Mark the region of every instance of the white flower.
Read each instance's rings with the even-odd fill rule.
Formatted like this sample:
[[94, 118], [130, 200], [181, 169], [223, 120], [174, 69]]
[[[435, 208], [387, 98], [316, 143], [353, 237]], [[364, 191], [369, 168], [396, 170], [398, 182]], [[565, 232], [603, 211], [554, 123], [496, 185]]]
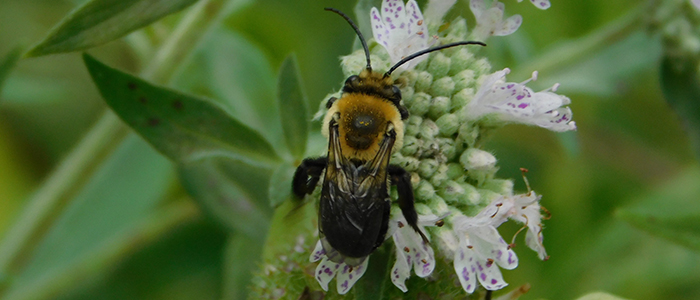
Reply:
[[[531, 0], [529, 1], [538, 8], [544, 10], [548, 9], [551, 5], [549, 1], [550, 0]], [[522, 0], [518, 0], [518, 2], [522, 2]], [[699, 0], [692, 0], [697, 2]]]
[[526, 194], [517, 195], [512, 198], [513, 204], [508, 214], [508, 218], [527, 225], [528, 231], [525, 238], [526, 244], [528, 247], [537, 252], [540, 259], [543, 260], [549, 259], [543, 244], [543, 237], [542, 232], [543, 226], [541, 222], [542, 218], [541, 209], [539, 202], [542, 196], [537, 194], [533, 191]]
[[700, 9], [700, 0], [691, 0], [692, 4], [698, 9]]
[[[410, 276], [412, 268], [418, 277], [424, 278], [430, 275], [434, 270], [436, 263], [433, 249], [428, 245], [424, 243], [422, 238], [414, 229], [407, 225], [406, 221], [402, 214], [398, 214], [390, 222], [389, 232], [393, 232], [392, 236], [394, 241], [397, 257], [391, 272], [391, 279], [395, 286], [404, 292], [408, 292], [405, 282]], [[434, 226], [437, 221], [442, 218], [433, 215], [427, 216], [419, 216], [418, 225], [421, 231], [427, 234], [425, 230], [425, 226]]]
[[557, 84], [548, 89], [536, 93], [524, 85], [531, 80], [536, 80], [538, 72], [533, 72], [533, 77], [521, 83], [505, 82], [504, 77], [511, 71], [507, 68], [487, 77], [482, 84], [474, 98], [464, 109], [466, 116], [471, 119], [475, 119], [490, 113], [496, 113], [504, 121], [540, 126], [555, 131], [562, 132], [576, 129], [575, 123], [572, 119], [572, 113], [570, 107], [562, 107], [571, 103], [570, 98], [554, 93], [559, 85]]
[[522, 23], [522, 17], [519, 15], [515, 15], [503, 20], [504, 12], [504, 4], [496, 0], [494, 0], [490, 7], [486, 7], [484, 0], [470, 0], [470, 7], [476, 19], [477, 24], [472, 34], [476, 40], [482, 41], [491, 36], [503, 36], [508, 35], [516, 31]]
[[458, 1], [456, 0], [428, 0], [425, 11], [424, 15], [429, 22], [440, 22], [449, 9]]
[[498, 290], [508, 285], [503, 279], [499, 267], [510, 270], [516, 268], [518, 264], [517, 256], [497, 231], [496, 227], [506, 221], [507, 215], [514, 201], [508, 201], [503, 196], [490, 204], [474, 217], [458, 216], [452, 219], [454, 230], [458, 237], [458, 246], [455, 252], [454, 261], [454, 267], [463, 288], [467, 293], [473, 293], [476, 288], [477, 281], [488, 290]]
[[[428, 48], [429, 44], [429, 36], [427, 30], [427, 26], [415, 0], [409, 0], [404, 7], [403, 0], [382, 0], [381, 14], [377, 9], [373, 7], [370, 12], [370, 16], [373, 34], [376, 41], [386, 49], [390, 56], [393, 65], [403, 58], [418, 51]], [[399, 68], [408, 69], [412, 68], [427, 57], [423, 56], [412, 60]]]
[[315, 271], [315, 277], [323, 289], [328, 292], [328, 283], [337, 275], [337, 292], [342, 295], [347, 293], [352, 287], [363, 275], [367, 269], [368, 259], [365, 259], [361, 264], [354, 268], [344, 263], [335, 263], [328, 258], [340, 254], [336, 253], [326, 253], [320, 240], [317, 243], [315, 248], [310, 257], [310, 262], [314, 262], [321, 260]]
[[[429, 276], [435, 268], [436, 263], [433, 249], [428, 245], [424, 243], [420, 234], [410, 227], [401, 213], [396, 213], [389, 221], [389, 226], [387, 237], [393, 237], [397, 255], [396, 261], [391, 272], [391, 281], [404, 292], [408, 292], [405, 282], [410, 276], [412, 268], [418, 277], [423, 278]], [[315, 277], [323, 289], [327, 292], [329, 283], [337, 274], [337, 290], [339, 294], [346, 294], [367, 270], [368, 258], [364, 258], [360, 264], [354, 268], [344, 262], [338, 263], [331, 261], [342, 255], [329, 246], [325, 246], [331, 252], [325, 252], [323, 238], [317, 242], [315, 248], [310, 257], [311, 262], [321, 261], [315, 270]], [[425, 233], [425, 226], [435, 226], [436, 222], [443, 218], [432, 215], [424, 216], [419, 215], [418, 224], [421, 231]]]

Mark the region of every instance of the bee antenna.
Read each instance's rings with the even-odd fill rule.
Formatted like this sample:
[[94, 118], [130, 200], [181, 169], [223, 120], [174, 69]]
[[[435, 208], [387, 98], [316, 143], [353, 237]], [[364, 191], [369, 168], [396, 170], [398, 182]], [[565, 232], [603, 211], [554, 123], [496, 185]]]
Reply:
[[364, 50], [366, 58], [367, 64], [366, 69], [370, 70], [371, 71], [372, 70], [369, 50], [366, 42], [364, 38], [356, 24], [345, 14], [339, 10], [332, 8], [328, 7], [323, 9], [327, 10], [325, 11], [330, 11], [335, 13], [339, 15], [345, 19], [352, 27], [358, 36], [360, 40]]
[[402, 59], [389, 69], [384, 75], [384, 77], [389, 77], [393, 71], [395, 71], [399, 67], [405, 63], [417, 57], [436, 51], [457, 46], [464, 45], [477, 45], [486, 46], [486, 44], [482, 42], [474, 41], [460, 41], [462, 42], [457, 42], [443, 45], [419, 51], [412, 54]]

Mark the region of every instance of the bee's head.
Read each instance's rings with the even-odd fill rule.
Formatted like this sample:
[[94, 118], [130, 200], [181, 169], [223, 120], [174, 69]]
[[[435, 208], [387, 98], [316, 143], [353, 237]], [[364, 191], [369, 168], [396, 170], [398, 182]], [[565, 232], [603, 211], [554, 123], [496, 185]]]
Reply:
[[408, 117], [408, 111], [400, 105], [401, 97], [401, 91], [394, 83], [391, 77], [380, 73], [374, 72], [370, 69], [365, 69], [358, 75], [349, 76], [346, 80], [343, 89], [343, 93], [346, 94], [359, 93], [369, 95], [375, 95], [395, 105], [401, 114], [402, 121]]
[[422, 50], [405, 57], [395, 64], [384, 74], [372, 71], [369, 49], [366, 42], [359, 29], [349, 17], [336, 9], [326, 7], [326, 10], [334, 12], [344, 18], [356, 32], [364, 50], [367, 63], [366, 68], [360, 74], [351, 76], [346, 80], [343, 89], [343, 96], [337, 101], [329, 101], [328, 106], [329, 110], [324, 120], [323, 133], [328, 138], [328, 127], [331, 120], [335, 119], [338, 124], [343, 154], [349, 157], [364, 160], [372, 159], [387, 131], [394, 130], [396, 137], [393, 150], [401, 149], [403, 140], [403, 120], [408, 118], [408, 110], [400, 104], [401, 93], [391, 77], [392, 72], [405, 63], [419, 56], [443, 49], [461, 45], [476, 44], [484, 46], [481, 42], [466, 41], [453, 43]]
[[403, 133], [403, 124], [402, 119], [408, 118], [408, 112], [406, 108], [400, 105], [401, 93], [398, 87], [394, 85], [390, 76], [364, 69], [360, 74], [351, 76], [345, 81], [342, 97], [331, 104], [324, 123], [324, 131], [332, 117], [337, 121], [343, 153], [349, 157], [364, 160], [371, 159], [379, 148], [380, 143], [388, 131], [392, 131], [396, 134], [397, 140], [394, 145], [394, 149], [401, 149]]

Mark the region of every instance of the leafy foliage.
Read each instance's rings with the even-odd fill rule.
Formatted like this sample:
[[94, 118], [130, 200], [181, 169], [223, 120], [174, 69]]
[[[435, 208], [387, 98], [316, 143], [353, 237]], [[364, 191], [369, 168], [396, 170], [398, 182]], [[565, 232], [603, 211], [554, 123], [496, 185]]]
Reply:
[[28, 56], [38, 56], [55, 53], [69, 52], [87, 49], [103, 44], [121, 37], [135, 30], [150, 24], [169, 14], [179, 11], [196, 2], [196, 0], [160, 0], [156, 1], [142, 0], [92, 0], [86, 2], [74, 11], [52, 30], [46, 38], [28, 51]]
[[252, 162], [273, 162], [278, 159], [275, 151], [267, 141], [257, 132], [233, 118], [221, 107], [209, 101], [154, 85], [105, 65], [88, 55], [83, 55], [86, 65], [105, 100], [120, 116], [161, 152], [175, 161], [180, 162], [194, 161], [212, 156], [227, 156]]

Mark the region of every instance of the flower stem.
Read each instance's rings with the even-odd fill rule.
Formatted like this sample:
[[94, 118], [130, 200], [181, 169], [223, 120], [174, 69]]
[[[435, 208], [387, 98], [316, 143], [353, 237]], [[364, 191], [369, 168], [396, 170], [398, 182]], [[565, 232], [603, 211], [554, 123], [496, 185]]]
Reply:
[[532, 70], [537, 70], [542, 74], [549, 74], [578, 62], [597, 50], [621, 40], [642, 27], [643, 23], [643, 17], [646, 12], [649, 4], [640, 0], [640, 4], [619, 18], [598, 29], [584, 37], [568, 42], [566, 42], [543, 53], [516, 69], [520, 71], [511, 73], [511, 78], [523, 79], [529, 77]]
[[[51, 225], [60, 212], [60, 208], [65, 207], [75, 192], [79, 190], [103, 159], [119, 145], [128, 132], [126, 127], [111, 110], [107, 110], [79, 143], [54, 170], [27, 202], [26, 206], [15, 224], [8, 232], [0, 247], [0, 291], [6, 287], [9, 277], [20, 269], [24, 261], [24, 254], [31, 253], [32, 249], [42, 237], [45, 229]], [[149, 66], [144, 69], [142, 75], [145, 79], [162, 84], [169, 82], [179, 67], [197, 46], [214, 23], [219, 21], [227, 10], [222, 8], [232, 6], [224, 4], [232, 0], [206, 0], [198, 3], [191, 9], [160, 48]]]

